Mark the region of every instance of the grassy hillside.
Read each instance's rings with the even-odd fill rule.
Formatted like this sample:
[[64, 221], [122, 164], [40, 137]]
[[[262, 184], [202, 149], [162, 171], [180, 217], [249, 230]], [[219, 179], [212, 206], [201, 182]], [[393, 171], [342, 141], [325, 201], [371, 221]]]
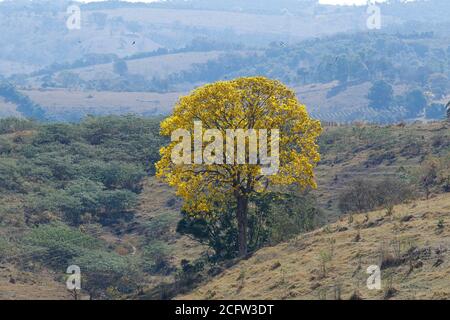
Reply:
[[[368, 107], [369, 101], [367, 97], [372, 84], [369, 82], [365, 82], [345, 87], [340, 86], [337, 80], [323, 84], [319, 83], [294, 87], [300, 100], [307, 106], [312, 116], [323, 121], [333, 121], [343, 123], [353, 121], [356, 119], [360, 121], [365, 120], [369, 122], [374, 119], [380, 118], [380, 112]], [[393, 86], [394, 95], [402, 95], [406, 93], [409, 87], [406, 84]], [[388, 115], [395, 112], [395, 108], [386, 110], [384, 114]], [[398, 120], [402, 120], [401, 109], [397, 109], [399, 112]], [[393, 115], [392, 119], [396, 119]]]
[[[358, 126], [327, 127], [321, 137], [319, 143], [320, 143], [322, 159], [316, 171], [316, 175], [318, 183], [318, 189], [314, 191], [323, 208], [329, 212], [329, 216], [335, 217], [339, 212], [339, 198], [342, 194], [355, 180], [362, 179], [368, 181], [382, 181], [391, 178], [412, 183], [420, 194], [423, 190], [417, 178], [422, 174], [421, 169], [426, 163], [428, 159], [440, 159], [442, 163], [441, 172], [444, 176], [450, 173], [450, 128], [443, 123], [424, 124], [379, 126], [362, 125]], [[443, 185], [434, 187], [434, 191], [438, 193], [443, 191]]]
[[168, 114], [179, 97], [186, 93], [180, 92], [163, 93], [145, 92], [120, 92], [98, 91], [80, 91], [61, 89], [48, 89], [46, 90], [26, 90], [22, 92], [33, 100], [44, 106], [47, 115], [50, 119], [62, 121], [76, 121], [88, 115], [117, 115], [136, 114], [150, 116], [157, 116], [163, 114]]
[[[204, 64], [211, 60], [216, 59], [225, 52], [217, 51], [210, 51], [206, 52], [188, 52], [160, 54], [154, 56], [143, 58], [130, 58], [126, 60], [128, 75], [139, 76], [149, 79], [156, 77], [164, 79], [173, 74], [189, 70], [193, 64]], [[85, 85], [93, 81], [119, 80], [121, 76], [114, 72], [113, 62], [107, 63], [99, 63], [87, 66], [77, 67], [69, 67], [65, 68], [61, 71], [54, 70], [48, 72], [49, 76], [43, 77], [40, 75], [32, 75], [26, 79], [25, 84], [31, 87], [42, 87], [43, 84], [48, 85], [53, 84], [59, 87], [63, 87], [76, 88], [80, 86], [76, 81], [85, 81]], [[76, 80], [66, 80], [71, 78]]]
[[[78, 120], [87, 115], [122, 115], [130, 113], [149, 116], [169, 114], [180, 95], [186, 94], [194, 84], [182, 85], [179, 89], [187, 90], [162, 93], [152, 92], [119, 92], [72, 89], [63, 88], [31, 89], [21, 90], [19, 91], [43, 107], [48, 117], [53, 120], [66, 121]], [[401, 108], [390, 108], [384, 112], [375, 111], [367, 106], [368, 102], [367, 95], [371, 86], [370, 81], [360, 84], [340, 89], [337, 81], [324, 84], [314, 84], [294, 87], [301, 102], [305, 104], [313, 117], [324, 121], [347, 122], [357, 119], [370, 121], [377, 118], [382, 121], [384, 113], [386, 118], [395, 119], [394, 113], [398, 112], [398, 121], [403, 117]], [[0, 118], [19, 115], [13, 103], [5, 103], [0, 101], [1, 106], [0, 113]], [[395, 95], [403, 95], [407, 90], [409, 86], [399, 85], [394, 87]], [[448, 97], [433, 102], [445, 104]], [[109, 77], [113, 78], [111, 70], [104, 73]], [[97, 70], [95, 66], [85, 70]], [[331, 91], [335, 91], [334, 95], [328, 96]], [[110, 64], [104, 67], [112, 69]]]
[[[169, 48], [178, 48], [186, 46], [195, 38], [204, 37], [226, 42], [242, 41], [251, 44], [265, 44], [277, 40], [289, 30], [296, 39], [364, 28], [365, 18], [357, 12], [342, 12], [331, 10], [328, 15], [325, 11], [317, 19], [307, 5], [307, 12], [297, 12], [303, 19], [292, 19], [288, 24], [283, 7], [274, 9], [272, 13], [248, 13], [237, 10], [233, 11], [207, 10], [187, 8], [184, 1], [170, 8], [155, 8], [152, 4], [131, 6], [124, 3], [89, 4], [80, 6], [83, 12], [82, 30], [69, 31], [65, 26], [67, 18], [66, 10], [71, 1], [60, 1], [43, 5], [32, 3], [25, 5], [4, 2], [0, 6], [0, 28], [5, 31], [0, 43], [3, 48], [0, 59], [14, 61], [16, 65], [0, 64], [0, 74], [9, 74], [24, 71], [31, 68], [64, 61], [73, 61], [87, 54], [116, 54], [120, 57], [128, 56], [139, 52], [151, 51], [162, 47]], [[305, 5], [296, 5], [293, 11], [302, 10]]]
[[[369, 213], [342, 217], [339, 221], [314, 232], [302, 235], [286, 243], [260, 250], [247, 260], [242, 261], [204, 285], [189, 294], [177, 297], [180, 299], [348, 299], [358, 297], [362, 299], [450, 299], [450, 197], [446, 193], [429, 200], [415, 201], [395, 207], [391, 215], [387, 215], [385, 210], [374, 211]], [[382, 283], [382, 290], [368, 290], [366, 286], [366, 269], [372, 265], [381, 265]]]
[[[52, 124], [43, 126], [25, 121], [2, 120], [0, 139], [0, 286], [1, 298], [46, 298], [71, 299], [64, 286], [64, 272], [69, 262], [84, 263], [86, 268], [93, 267], [81, 260], [93, 253], [121, 268], [112, 271], [130, 276], [130, 284], [139, 279], [139, 287], [114, 289], [121, 278], [105, 281], [111, 285], [93, 296], [100, 299], [123, 298], [171, 298], [174, 291], [168, 293], [162, 283], [179, 291], [189, 290], [190, 286], [180, 287], [180, 281], [186, 281], [185, 269], [192, 266], [210, 249], [176, 231], [180, 218], [181, 200], [175, 196], [174, 191], [154, 178], [151, 163], [157, 160], [157, 151], [162, 142], [157, 135], [159, 121], [132, 117], [108, 117], [104, 118], [89, 118], [79, 124]], [[286, 243], [272, 249], [262, 249], [262, 254], [267, 250], [280, 251], [274, 257], [284, 266], [283, 257], [302, 251], [301, 256], [307, 253], [319, 259], [331, 236], [336, 235], [338, 246], [342, 237], [354, 237], [357, 229], [361, 229], [361, 250], [369, 248], [377, 249], [369, 241], [380, 238], [392, 239], [383, 234], [398, 225], [406, 225], [399, 220], [411, 210], [415, 215], [408, 233], [422, 232], [420, 214], [427, 213], [409, 207], [412, 203], [394, 209], [394, 214], [381, 222], [376, 220], [389, 208], [376, 202], [365, 208], [382, 207], [381, 212], [369, 214], [369, 222], [356, 223], [366, 217], [355, 216], [349, 225], [347, 217], [342, 217], [341, 202], [359, 177], [372, 184], [384, 183], [388, 177], [404, 188], [405, 182], [415, 186], [407, 196], [399, 195], [397, 201], [425, 196], [425, 190], [415, 179], [423, 174], [420, 169], [432, 159], [439, 159], [437, 178], [429, 190], [432, 196], [437, 195], [430, 206], [438, 208], [426, 220], [427, 232], [437, 225], [441, 217], [440, 211], [448, 209], [448, 194], [440, 195], [448, 187], [444, 178], [448, 175], [450, 128], [443, 123], [401, 126], [357, 126], [327, 127], [320, 140], [322, 159], [317, 170], [318, 189], [312, 192], [323, 215], [320, 225], [342, 221], [305, 237], [310, 240], [317, 234], [322, 235], [312, 242], [306, 242], [294, 251]], [[197, 284], [226, 269], [236, 261], [208, 265], [209, 274], [194, 279]], [[127, 201], [119, 212], [108, 207], [109, 201], [119, 201], [123, 194], [136, 199], [133, 203]], [[297, 234], [283, 232], [266, 245], [272, 245], [291, 238]], [[277, 274], [285, 268], [277, 267], [266, 276], [278, 281]], [[66, 239], [62, 247], [55, 247], [54, 236]], [[428, 239], [444, 239], [448, 232], [445, 228], [442, 234]], [[252, 288], [253, 293], [262, 298], [267, 293]], [[274, 295], [287, 291], [282, 287], [274, 290]], [[367, 253], [367, 261], [373, 258], [373, 253]], [[373, 220], [380, 228], [369, 225]], [[228, 297], [218, 291], [217, 297]], [[341, 226], [342, 232], [332, 231]], [[233, 269], [224, 273], [240, 272]], [[81, 298], [87, 298], [88, 294], [84, 292]], [[389, 189], [396, 196], [398, 191]]]

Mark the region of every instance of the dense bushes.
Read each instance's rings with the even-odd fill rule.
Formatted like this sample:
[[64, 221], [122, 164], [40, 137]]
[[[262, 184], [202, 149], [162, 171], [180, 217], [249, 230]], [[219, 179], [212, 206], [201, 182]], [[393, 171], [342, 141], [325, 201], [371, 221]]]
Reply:
[[387, 178], [380, 181], [375, 181], [364, 179], [359, 179], [351, 181], [346, 189], [339, 196], [339, 208], [343, 213], [352, 212], [365, 212], [373, 210], [380, 207], [394, 205], [411, 198], [414, 196], [414, 189], [407, 182], [394, 178]]
[[[36, 216], [43, 212], [52, 212], [57, 213], [68, 222], [75, 225], [85, 222], [96, 220], [105, 223], [109, 223], [119, 219], [127, 218], [127, 214], [137, 204], [137, 195], [131, 191], [118, 189], [119, 190], [107, 190], [101, 183], [92, 181], [87, 179], [78, 179], [70, 182], [66, 188], [58, 190], [44, 189], [42, 193], [28, 197], [28, 200], [24, 207], [27, 218]], [[33, 219], [34, 222], [40, 222], [40, 220]]]
[[12, 159], [4, 159], [0, 158], [0, 191], [7, 192], [18, 192], [22, 191], [24, 187], [25, 181], [22, 177], [20, 167], [16, 160]]
[[[105, 224], [113, 223], [118, 220], [129, 218], [136, 204], [137, 196], [142, 190], [142, 180], [145, 176], [154, 172], [153, 164], [159, 157], [159, 149], [164, 140], [159, 135], [159, 121], [155, 119], [147, 119], [130, 116], [124, 117], [111, 117], [100, 118], [90, 117], [78, 124], [49, 124], [39, 125], [26, 121], [9, 119], [0, 123], [0, 127], [6, 132], [17, 131], [17, 135], [20, 139], [3, 137], [0, 151], [4, 158], [0, 158], [0, 190], [7, 193], [23, 193], [26, 200], [24, 204], [26, 222], [31, 225], [48, 222], [56, 219], [52, 214], [74, 225], [91, 221], [98, 221]], [[33, 134], [18, 132], [19, 128], [33, 129]]]
[[[252, 198], [248, 218], [248, 246], [250, 251], [254, 251], [265, 245], [273, 245], [291, 238], [301, 233], [312, 230], [323, 223], [323, 212], [319, 209], [315, 199], [311, 194], [302, 194], [292, 190], [288, 192], [271, 192], [267, 194], [262, 194]], [[236, 257], [237, 251], [236, 245], [237, 231], [237, 226], [233, 217], [236, 211], [231, 202], [227, 207], [216, 207], [211, 215], [207, 217], [183, 211], [183, 218], [179, 223], [177, 229], [179, 233], [189, 235], [204, 244], [209, 246], [215, 253], [214, 258], [218, 260], [228, 259]]]
[[4, 135], [0, 136], [0, 184], [1, 200], [14, 199], [11, 208], [2, 202], [0, 206], [0, 223], [8, 226], [9, 230], [19, 230], [14, 243], [3, 237], [0, 238], [0, 259], [10, 259], [17, 254], [18, 259], [13, 261], [23, 268], [33, 268], [41, 264], [63, 274], [69, 265], [75, 264], [81, 268], [83, 290], [93, 298], [116, 298], [125, 294], [136, 293], [140, 286], [140, 278], [146, 272], [167, 274], [173, 268], [169, 262], [167, 245], [149, 237], [148, 242], [136, 256], [122, 256], [115, 252], [121, 250], [112, 243], [107, 244], [99, 240], [98, 233], [107, 234], [106, 228], [96, 232], [92, 229], [110, 226], [112, 230], [118, 230], [132, 218], [142, 186], [143, 179], [154, 172], [153, 164], [159, 157], [159, 149], [165, 140], [159, 136], [159, 120], [131, 116], [119, 117], [112, 116], [100, 118], [90, 117], [77, 124], [55, 123], [40, 124], [21, 119], [7, 119], [0, 121], [0, 130]]
[[100, 299], [104, 298], [115, 299], [122, 295], [134, 292], [140, 287], [140, 278], [139, 273], [134, 267], [134, 263], [129, 258], [121, 256], [115, 253], [97, 249], [85, 251], [82, 255], [75, 257], [71, 260], [72, 264], [79, 266], [82, 271], [82, 284], [83, 288], [89, 295], [91, 299]]
[[[127, 258], [119, 255], [113, 251], [108, 250], [106, 246], [99, 240], [78, 230], [70, 228], [61, 224], [51, 224], [37, 227], [31, 230], [22, 240], [24, 251], [23, 257], [39, 262], [60, 272], [64, 272], [69, 265], [75, 265], [79, 266], [82, 274], [82, 285], [84, 290], [89, 293], [91, 298], [100, 298], [109, 294], [108, 298], [114, 298], [113, 294], [115, 290], [119, 294], [126, 294], [136, 289], [138, 285], [138, 275], [134, 267], [134, 263]], [[6, 247], [0, 238], [0, 253]]]
[[67, 267], [72, 259], [81, 255], [86, 251], [101, 248], [100, 242], [94, 238], [79, 231], [63, 225], [43, 225], [33, 229], [29, 234], [24, 237], [23, 242], [27, 247], [28, 256], [35, 260], [41, 261], [44, 264], [56, 268], [63, 269]]
[[14, 245], [4, 237], [0, 236], [0, 262], [5, 262], [6, 260], [7, 259], [12, 256], [16, 253], [16, 249]]
[[7, 134], [16, 132], [21, 131], [30, 130], [36, 127], [37, 123], [33, 121], [25, 119], [13, 118], [3, 118], [5, 119], [0, 119], [0, 134]]
[[144, 271], [153, 274], [157, 274], [168, 275], [173, 269], [170, 263], [169, 257], [171, 253], [171, 248], [166, 242], [157, 240], [151, 242], [143, 248], [142, 259], [142, 267]]

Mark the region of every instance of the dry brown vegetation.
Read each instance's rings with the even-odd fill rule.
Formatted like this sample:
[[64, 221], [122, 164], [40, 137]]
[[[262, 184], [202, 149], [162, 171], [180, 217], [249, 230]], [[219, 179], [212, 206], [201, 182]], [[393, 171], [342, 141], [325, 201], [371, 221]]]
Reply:
[[[384, 299], [386, 294], [391, 294], [391, 299], [450, 299], [450, 198], [448, 194], [434, 197], [430, 200], [416, 201], [394, 207], [393, 216], [386, 216], [386, 210], [379, 210], [366, 214], [355, 215], [351, 224], [346, 216], [339, 221], [314, 232], [302, 235], [278, 246], [262, 249], [247, 260], [241, 262], [191, 293], [177, 298], [182, 299], [335, 299], [338, 292], [341, 299], [350, 299], [356, 292], [362, 299]], [[382, 290], [371, 291], [366, 288], [367, 266], [382, 264]]]
[[0, 300], [65, 300], [70, 299], [70, 294], [65, 288], [64, 282], [56, 280], [56, 275], [51, 273], [47, 270], [42, 270], [39, 272], [29, 272], [18, 270], [16, 266], [7, 264], [8, 265], [0, 265]]

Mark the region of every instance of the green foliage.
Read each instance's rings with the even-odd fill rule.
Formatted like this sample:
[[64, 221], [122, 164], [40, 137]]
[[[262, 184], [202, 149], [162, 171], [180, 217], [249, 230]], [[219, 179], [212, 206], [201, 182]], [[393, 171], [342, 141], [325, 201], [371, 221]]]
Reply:
[[391, 85], [385, 81], [381, 80], [375, 82], [371, 88], [368, 95], [368, 99], [370, 100], [369, 106], [376, 109], [383, 109], [391, 106], [393, 102], [393, 89]]
[[410, 91], [406, 94], [405, 99], [406, 108], [407, 108], [410, 117], [413, 117], [418, 115], [422, 112], [424, 111], [427, 106], [427, 100], [425, 96], [421, 90], [420, 89], [417, 89]]
[[159, 119], [149, 119], [132, 116], [119, 117], [111, 116], [98, 118], [89, 117], [80, 124], [83, 138], [90, 144], [94, 146], [101, 146], [101, 149], [107, 151], [99, 153], [104, 161], [121, 161], [131, 163], [139, 163], [144, 166], [148, 173], [153, 174], [155, 170], [153, 164], [159, 160], [159, 148], [169, 140], [159, 135]]
[[[250, 251], [254, 251], [265, 245], [272, 245], [289, 239], [301, 233], [312, 230], [322, 223], [323, 214], [312, 196], [308, 194], [301, 194], [293, 192], [271, 192], [252, 197], [248, 217], [248, 246]], [[238, 230], [233, 218], [235, 214], [235, 209], [230, 201], [227, 207], [216, 206], [212, 215], [207, 218], [199, 217], [187, 212], [182, 212], [184, 218], [178, 223], [177, 232], [191, 236], [200, 242], [209, 246], [215, 253], [215, 259], [222, 260], [236, 257], [237, 253], [236, 242]]]
[[17, 247], [7, 239], [4, 237], [0, 236], [0, 262], [5, 262], [6, 260], [7, 259], [16, 254], [18, 251]]
[[237, 248], [236, 244], [238, 235], [237, 226], [234, 219], [236, 210], [231, 201], [229, 201], [227, 207], [215, 206], [213, 215], [209, 217], [197, 216], [185, 211], [182, 211], [183, 219], [178, 223], [177, 232], [184, 235], [189, 235], [201, 243], [209, 246], [215, 253], [215, 259], [220, 260], [224, 260], [233, 258], [237, 256]]
[[[76, 265], [80, 267], [82, 274], [82, 282], [83, 290], [86, 290], [92, 298], [100, 298], [105, 295], [108, 295], [108, 289], [112, 288], [120, 294], [132, 293], [139, 285], [139, 271], [136, 267], [136, 262], [129, 259], [107, 249], [101, 241], [76, 229], [70, 228], [61, 224], [50, 224], [37, 227], [31, 230], [22, 240], [25, 250], [24, 258], [39, 262], [60, 272], [64, 272], [69, 265]], [[0, 253], [2, 249], [2, 243], [0, 240]], [[111, 295], [106, 298], [114, 298]]]
[[117, 274], [121, 274], [126, 273], [129, 268], [129, 263], [128, 259], [119, 255], [115, 253], [110, 252], [106, 252], [102, 250], [89, 250], [81, 255], [72, 259], [71, 263], [75, 264], [79, 266], [87, 273], [96, 274], [100, 273], [109, 274], [107, 273]]
[[121, 76], [122, 76], [126, 75], [128, 71], [128, 67], [126, 61], [125, 61], [121, 59], [117, 59], [114, 63], [113, 65], [113, 69], [115, 73]]
[[114, 161], [115, 162], [90, 161], [82, 165], [82, 173], [94, 181], [100, 181], [108, 190], [121, 189], [126, 189], [137, 193], [142, 190], [141, 182], [145, 175], [142, 166], [130, 163], [126, 163]]
[[67, 267], [72, 259], [81, 255], [88, 251], [101, 248], [101, 243], [96, 239], [75, 229], [59, 224], [52, 225], [42, 225], [31, 230], [22, 240], [27, 249], [29, 257], [51, 267], [60, 269]]
[[8, 159], [0, 158], [0, 191], [13, 192], [19, 192], [24, 189], [25, 181], [21, 173], [20, 167], [17, 161], [13, 159]]
[[169, 260], [170, 255], [171, 251], [171, 247], [166, 242], [157, 240], [151, 242], [143, 248], [142, 259], [143, 270], [152, 274], [161, 274], [166, 275], [172, 271]]
[[152, 218], [147, 224], [145, 234], [148, 239], [155, 239], [168, 240], [169, 232], [171, 227], [179, 219], [178, 215], [171, 215], [167, 213]]
[[76, 139], [77, 134], [76, 129], [73, 125], [62, 123], [56, 123], [54, 124], [42, 125], [39, 129], [37, 135], [34, 137], [33, 142], [34, 145], [38, 145], [56, 143], [67, 145]]
[[135, 291], [140, 285], [141, 280], [138, 271], [135, 267], [135, 263], [128, 258], [121, 256], [116, 253], [103, 250], [85, 250], [83, 254], [72, 258], [70, 264], [76, 265], [80, 267], [82, 274], [82, 286], [89, 294], [91, 299], [110, 298], [120, 298], [114, 295], [130, 294]]
[[159, 158], [159, 149], [165, 140], [159, 136], [159, 120], [132, 116], [120, 117], [111, 116], [102, 118], [90, 117], [78, 124], [63, 124], [59, 123], [39, 125], [34, 123], [11, 119], [0, 122], [0, 126], [7, 132], [29, 129], [33, 123], [34, 133], [18, 140], [0, 135], [0, 153], [5, 157], [0, 159], [0, 191], [25, 193], [25, 214], [27, 223], [46, 223], [51, 221], [50, 213], [56, 214], [71, 224], [79, 224], [85, 221], [95, 220], [107, 224], [130, 217], [137, 200], [137, 196], [142, 190], [142, 181], [145, 176], [155, 173], [153, 165]]
[[137, 195], [131, 191], [118, 189], [114, 190], [107, 190], [101, 183], [92, 181], [87, 179], [80, 179], [69, 182], [66, 188], [58, 190], [45, 189], [39, 194], [29, 196], [25, 207], [25, 211], [28, 216], [39, 214], [41, 212], [47, 211], [60, 213], [68, 222], [76, 225], [82, 223], [87, 217], [94, 218], [104, 223], [109, 223], [122, 217], [123, 219], [137, 203]]
[[30, 130], [36, 127], [37, 124], [31, 120], [15, 118], [3, 118], [5, 119], [0, 119], [0, 134], [6, 134], [13, 133], [21, 131]]
[[263, 203], [269, 201], [269, 204], [263, 205], [260, 200], [256, 202], [256, 209], [262, 211], [266, 206], [270, 213], [266, 223], [266, 232], [268, 232], [268, 236], [267, 240], [270, 244], [274, 244], [285, 241], [299, 234], [313, 230], [324, 223], [324, 214], [319, 207], [314, 197], [310, 193], [303, 194], [290, 190], [292, 192], [277, 194], [275, 199], [262, 199]]
[[387, 178], [380, 181], [376, 181], [364, 179], [357, 179], [350, 182], [347, 187], [339, 196], [339, 208], [343, 213], [354, 212], [365, 212], [373, 210], [377, 208], [384, 207], [397, 204], [412, 198], [415, 194], [414, 187], [408, 183], [408, 182], [398, 178]]

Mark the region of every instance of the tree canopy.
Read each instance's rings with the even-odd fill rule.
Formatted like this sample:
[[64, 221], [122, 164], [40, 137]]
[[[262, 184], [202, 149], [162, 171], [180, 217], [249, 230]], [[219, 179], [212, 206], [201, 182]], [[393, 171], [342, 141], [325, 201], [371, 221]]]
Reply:
[[[168, 137], [176, 130], [183, 129], [194, 134], [196, 122], [202, 122], [201, 138], [212, 143], [202, 146], [203, 163], [175, 164], [172, 160], [172, 155], [178, 152], [179, 142], [175, 140], [161, 150], [161, 159], [157, 164], [157, 175], [177, 189], [178, 194], [185, 200], [184, 209], [194, 215], [208, 215], [214, 220], [214, 207], [221, 203], [226, 203], [232, 199], [236, 210], [236, 216], [239, 228], [239, 252], [241, 256], [247, 254], [247, 214], [250, 195], [267, 190], [270, 185], [288, 185], [295, 184], [302, 189], [316, 186], [313, 170], [320, 158], [316, 141], [321, 132], [320, 122], [310, 118], [305, 107], [297, 99], [294, 92], [279, 82], [261, 77], [249, 77], [209, 84], [195, 90], [189, 95], [181, 98], [175, 108], [173, 114], [161, 123], [161, 134]], [[252, 149], [252, 130], [271, 130], [272, 138], [258, 141], [260, 146], [267, 142], [267, 151], [273, 156], [278, 150], [279, 154], [276, 160], [277, 171], [270, 175], [265, 174], [266, 167], [262, 162], [261, 153], [257, 161], [252, 163], [250, 153], [246, 155], [246, 163], [235, 159], [231, 162], [224, 163], [218, 160], [221, 152], [224, 158], [229, 159], [230, 154], [237, 150], [234, 144], [236, 137], [229, 136], [229, 130], [248, 130], [245, 142], [246, 149]], [[192, 148], [186, 156], [193, 160], [200, 155]], [[213, 138], [206, 132], [210, 129], [217, 130]], [[274, 130], [279, 130], [279, 138], [274, 135]], [[220, 142], [219, 135], [228, 137]], [[232, 142], [233, 148], [223, 146]], [[276, 151], [274, 142], [279, 143]]]

